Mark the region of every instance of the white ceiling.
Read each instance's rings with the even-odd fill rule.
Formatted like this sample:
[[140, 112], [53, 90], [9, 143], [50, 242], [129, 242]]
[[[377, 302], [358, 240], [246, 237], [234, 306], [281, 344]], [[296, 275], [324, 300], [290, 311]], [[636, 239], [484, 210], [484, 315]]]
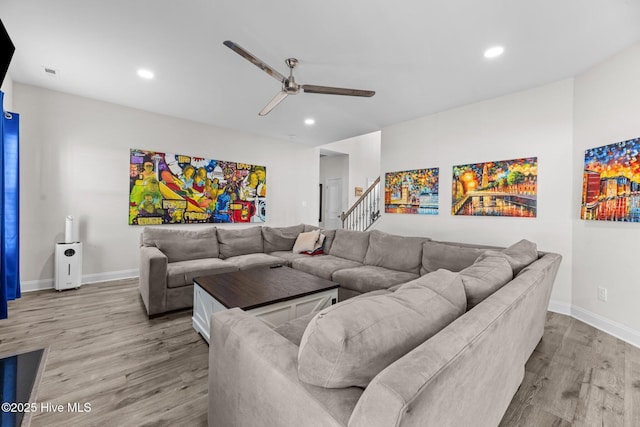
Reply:
[[[16, 81], [214, 125], [314, 145], [327, 143], [371, 132], [399, 122], [573, 76], [640, 40], [640, 0], [395, 0], [326, 0], [319, 2], [292, 0], [126, 0], [0, 0], [0, 16], [17, 48], [9, 73]], [[295, 74], [298, 83], [376, 90], [374, 98], [359, 98], [302, 93], [289, 97], [266, 117], [257, 114], [280, 89], [278, 82], [222, 44], [228, 38], [286, 75], [285, 58], [296, 57], [300, 61]], [[505, 55], [492, 61], [484, 59], [483, 50], [497, 44], [505, 46]], [[144, 82], [135, 73], [140, 66], [154, 70], [156, 79]], [[58, 70], [57, 78], [45, 74], [43, 66]], [[307, 117], [314, 117], [317, 123], [309, 127], [302, 122]]]

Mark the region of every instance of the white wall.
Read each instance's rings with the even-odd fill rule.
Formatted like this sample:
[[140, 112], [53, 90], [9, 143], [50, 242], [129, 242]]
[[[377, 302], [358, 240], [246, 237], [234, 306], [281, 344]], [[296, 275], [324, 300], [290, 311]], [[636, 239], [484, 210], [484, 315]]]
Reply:
[[5, 111], [13, 111], [13, 82], [11, 76], [7, 73], [0, 89], [4, 94], [4, 98], [3, 107]]
[[[615, 322], [611, 326], [619, 328], [618, 335], [624, 338], [631, 339], [627, 334], [637, 337], [636, 345], [640, 345], [640, 333], [627, 330], [640, 331], [640, 276], [637, 271], [640, 252], [640, 224], [580, 220], [579, 208], [581, 201], [582, 176], [585, 149], [640, 137], [640, 43], [630, 48], [575, 78], [575, 103], [573, 165], [574, 170], [572, 187], [574, 191], [572, 205], [574, 262], [573, 267], [574, 280], [572, 297], [573, 309], [592, 323]], [[605, 286], [608, 290], [608, 302], [597, 300], [597, 286]]]
[[[523, 238], [536, 242], [540, 250], [560, 253], [564, 257], [551, 299], [567, 305], [571, 300], [572, 230], [572, 132], [573, 80], [565, 80], [557, 83], [471, 105], [388, 127], [382, 130], [381, 173], [422, 168], [440, 167], [439, 196], [439, 215], [383, 214], [378, 229], [398, 234], [427, 236], [439, 240], [480, 243], [507, 246]], [[473, 217], [451, 216], [452, 170], [453, 165], [520, 158], [538, 156], [538, 183], [537, 218]]]
[[367, 179], [372, 181], [379, 176], [379, 171], [381, 148], [381, 134], [379, 131], [327, 144], [320, 147], [321, 148], [349, 155], [349, 166], [348, 164], [349, 178], [347, 196], [348, 196], [346, 210], [359, 198], [355, 195], [355, 187], [362, 187], [364, 191], [367, 187]]
[[[84, 245], [84, 281], [99, 280], [138, 274], [138, 244], [141, 227], [127, 225], [129, 148], [146, 149], [263, 165], [267, 167], [267, 225], [290, 225], [303, 222], [317, 225], [318, 199], [319, 149], [239, 132], [227, 130], [26, 85], [14, 83], [14, 109], [21, 114], [21, 204], [21, 277], [24, 287], [43, 287], [52, 283], [54, 245], [63, 239], [64, 217], [70, 213], [78, 219], [79, 237]], [[185, 225], [192, 229], [199, 225]]]

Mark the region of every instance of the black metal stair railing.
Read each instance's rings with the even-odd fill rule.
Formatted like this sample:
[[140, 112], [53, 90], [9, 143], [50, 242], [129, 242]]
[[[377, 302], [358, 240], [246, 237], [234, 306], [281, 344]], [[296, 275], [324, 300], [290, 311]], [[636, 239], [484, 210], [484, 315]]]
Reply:
[[371, 227], [380, 216], [380, 210], [379, 206], [380, 200], [380, 177], [378, 177], [360, 197], [347, 212], [343, 212], [340, 216], [342, 223], [342, 228], [349, 230], [365, 231]]

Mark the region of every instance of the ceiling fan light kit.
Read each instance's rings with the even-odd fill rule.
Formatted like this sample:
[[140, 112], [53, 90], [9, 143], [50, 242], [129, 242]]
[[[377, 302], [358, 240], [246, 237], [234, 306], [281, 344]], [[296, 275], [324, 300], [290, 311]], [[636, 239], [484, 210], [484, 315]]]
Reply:
[[293, 71], [298, 63], [297, 58], [289, 58], [285, 60], [285, 64], [289, 67], [289, 76], [286, 77], [232, 41], [226, 40], [223, 44], [240, 55], [277, 80], [281, 82], [282, 86], [281, 91], [277, 93], [273, 99], [259, 112], [259, 116], [265, 116], [289, 95], [295, 95], [299, 93], [300, 89], [307, 93], [365, 97], [371, 97], [375, 95], [375, 91], [312, 85], [302, 85], [297, 83], [293, 75]]

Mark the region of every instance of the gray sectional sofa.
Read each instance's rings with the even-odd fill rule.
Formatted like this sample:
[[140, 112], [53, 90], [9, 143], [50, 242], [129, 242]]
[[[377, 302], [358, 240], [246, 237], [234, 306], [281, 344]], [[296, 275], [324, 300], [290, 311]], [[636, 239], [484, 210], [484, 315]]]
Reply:
[[276, 228], [258, 226], [241, 229], [225, 229], [210, 227], [193, 231], [189, 230], [145, 227], [141, 233], [140, 248], [140, 276], [139, 280], [140, 292], [148, 315], [153, 316], [174, 310], [193, 307], [193, 281], [195, 277], [236, 271], [255, 267], [277, 265], [290, 265], [290, 261], [297, 257], [291, 250], [299, 233], [316, 227], [299, 225], [290, 227]]
[[[422, 426], [497, 426], [524, 377], [524, 366], [542, 337], [549, 298], [561, 260], [560, 254], [538, 252], [536, 244], [523, 240], [507, 248], [434, 241], [427, 238], [397, 236], [382, 232], [325, 231], [325, 254], [313, 256], [292, 253], [296, 235], [313, 227], [301, 225], [287, 228], [256, 227], [240, 230], [205, 229], [193, 232], [146, 228], [142, 235], [140, 287], [149, 314], [192, 305], [189, 297], [173, 298], [192, 294], [190, 279], [199, 275], [279, 263], [340, 282], [340, 302], [314, 315], [304, 316], [274, 328], [237, 308], [214, 314], [211, 319], [209, 363], [209, 426], [324, 426], [361, 427]], [[166, 247], [178, 235], [199, 242]]]
[[193, 278], [200, 276], [223, 273], [261, 266], [286, 265], [340, 283], [339, 298], [344, 299], [373, 290], [382, 289], [417, 278], [422, 267], [422, 243], [431, 239], [397, 236], [378, 231], [366, 232], [339, 230], [325, 230], [324, 254], [315, 256], [293, 253], [292, 249], [299, 234], [319, 228], [301, 224], [296, 226], [275, 228], [257, 226], [241, 229], [226, 229], [210, 227], [193, 231], [189, 230], [146, 227], [141, 234], [140, 261], [140, 292], [148, 314], [152, 316], [174, 310], [193, 307]]

